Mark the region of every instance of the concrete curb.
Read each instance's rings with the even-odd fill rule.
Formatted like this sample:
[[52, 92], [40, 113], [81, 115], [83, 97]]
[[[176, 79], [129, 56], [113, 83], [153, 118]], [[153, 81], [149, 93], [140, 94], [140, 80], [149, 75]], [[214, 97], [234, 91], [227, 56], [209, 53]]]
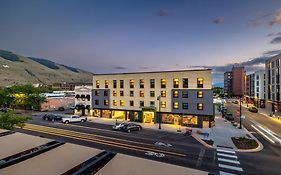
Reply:
[[215, 147], [210, 145], [205, 142], [200, 138], [197, 136], [195, 135], [197, 134], [192, 133], [191, 136], [199, 142], [206, 147], [216, 149]]

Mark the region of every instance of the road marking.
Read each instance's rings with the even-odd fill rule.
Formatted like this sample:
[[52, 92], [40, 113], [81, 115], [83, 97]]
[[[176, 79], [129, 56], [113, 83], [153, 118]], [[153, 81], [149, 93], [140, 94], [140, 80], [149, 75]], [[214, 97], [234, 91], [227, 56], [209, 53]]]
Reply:
[[237, 175], [235, 174], [222, 171], [219, 171], [220, 175]]
[[228, 169], [239, 171], [243, 172], [243, 169], [239, 167], [232, 166], [223, 164], [219, 164], [219, 167], [223, 168]]
[[196, 166], [197, 167], [201, 166], [203, 157], [205, 153], [205, 149], [202, 148], [200, 151], [199, 156], [197, 161]]
[[233, 155], [225, 154], [221, 153], [217, 153], [218, 156], [229, 157], [229, 158], [233, 158], [237, 159], [237, 156]]
[[217, 149], [217, 151], [226, 153], [230, 153], [235, 154], [235, 151], [233, 151], [222, 149]]
[[226, 159], [222, 158], [218, 158], [218, 161], [231, 163], [238, 164], [240, 164], [240, 162], [235, 160]]
[[250, 125], [263, 136], [268, 140], [273, 143], [275, 143], [275, 141], [274, 141], [270, 138], [257, 128], [253, 125]]

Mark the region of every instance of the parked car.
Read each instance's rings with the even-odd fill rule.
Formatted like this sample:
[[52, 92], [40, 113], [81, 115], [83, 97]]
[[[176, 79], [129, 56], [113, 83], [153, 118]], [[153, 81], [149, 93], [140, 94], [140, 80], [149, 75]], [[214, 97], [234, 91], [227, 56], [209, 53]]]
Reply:
[[225, 116], [226, 119], [230, 121], [233, 121], [234, 119], [233, 114], [231, 113], [227, 113]]
[[60, 107], [59, 106], [58, 111], [64, 111], [66, 109], [64, 107]]
[[257, 113], [258, 111], [259, 110], [255, 107], [251, 107], [248, 109], [250, 112]]
[[141, 125], [136, 124], [132, 123], [127, 123], [129, 124], [124, 124], [122, 128], [121, 126], [121, 130], [125, 131], [129, 133], [132, 131], [138, 131], [142, 130], [142, 129]]
[[123, 122], [118, 124], [113, 125], [113, 130], [121, 130], [123, 126], [127, 124], [128, 123]]
[[237, 100], [231, 101], [235, 104], [238, 104], [240, 102]]
[[62, 122], [68, 124], [68, 123], [77, 122], [86, 122], [87, 120], [87, 118], [82, 116], [76, 115], [72, 115], [68, 117], [63, 117], [62, 120]]
[[58, 121], [62, 120], [63, 116], [59, 114], [45, 114], [43, 117], [44, 120], [53, 121]]

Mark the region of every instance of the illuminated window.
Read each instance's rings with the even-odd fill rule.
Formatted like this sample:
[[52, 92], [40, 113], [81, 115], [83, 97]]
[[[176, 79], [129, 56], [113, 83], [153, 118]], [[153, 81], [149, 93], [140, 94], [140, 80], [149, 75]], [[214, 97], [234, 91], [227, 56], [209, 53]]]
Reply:
[[203, 84], [204, 80], [203, 78], [197, 78], [197, 88], [203, 88]]
[[134, 88], [134, 80], [130, 80], [130, 88]]
[[124, 80], [120, 80], [120, 87], [121, 89], [124, 88]]
[[134, 101], [130, 101], [130, 106], [134, 106]]
[[144, 88], [144, 79], [140, 79], [140, 88]]
[[198, 91], [197, 94], [197, 98], [203, 98], [203, 92], [202, 91]]
[[117, 88], [117, 80], [113, 80], [113, 88]]
[[144, 101], [140, 101], [140, 107], [143, 107], [144, 105]]
[[98, 80], [96, 80], [96, 88], [100, 88], [100, 81]]
[[105, 80], [105, 88], [108, 88], [109, 86], [109, 81], [107, 80]]
[[150, 97], [155, 97], [155, 91], [150, 91]]
[[134, 91], [130, 91], [130, 97], [134, 97]]
[[155, 79], [150, 79], [150, 88], [155, 88]]
[[166, 108], [166, 101], [162, 101], [161, 104], [161, 108]]
[[140, 93], [140, 97], [144, 97], [144, 90], [141, 90]]
[[202, 103], [198, 103], [197, 106], [197, 110], [203, 110], [203, 104]]
[[184, 109], [188, 109], [188, 103], [182, 103], [182, 108]]
[[179, 79], [177, 78], [176, 77], [173, 81], [173, 87], [175, 88], [179, 88]]
[[183, 88], [188, 88], [188, 78], [184, 78], [182, 79], [183, 81]]
[[108, 105], [109, 101], [108, 103], [108, 100], [104, 100], [104, 105]]
[[120, 100], [120, 106], [125, 106], [125, 101], [124, 100]]
[[124, 91], [120, 91], [120, 96], [124, 96]]
[[166, 91], [161, 91], [161, 97], [166, 97]]
[[166, 80], [165, 79], [161, 79], [161, 88], [166, 88]]
[[174, 102], [173, 105], [173, 109], [178, 109], [179, 107], [179, 103], [178, 102]]
[[117, 100], [113, 100], [113, 106], [117, 106]]
[[178, 98], [179, 94], [179, 92], [177, 91], [173, 91], [173, 96], [174, 98]]
[[113, 96], [117, 96], [117, 91], [115, 90], [113, 90]]

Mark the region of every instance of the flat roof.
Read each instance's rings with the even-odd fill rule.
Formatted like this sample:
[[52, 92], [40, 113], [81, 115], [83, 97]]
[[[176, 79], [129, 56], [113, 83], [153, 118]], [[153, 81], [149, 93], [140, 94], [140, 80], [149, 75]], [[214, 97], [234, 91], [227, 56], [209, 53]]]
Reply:
[[212, 69], [207, 68], [205, 69], [193, 69], [181, 70], [165, 71], [156, 71], [140, 72], [133, 72], [117, 73], [111, 73], [99, 74], [95, 74], [92, 76], [107, 75], [121, 75], [125, 74], [123, 75], [128, 74], [139, 74], [154, 73], [159, 73], [174, 72], [183, 72], [198, 71], [211, 71]]
[[68, 143], [65, 144], [44, 153], [36, 156], [32, 158], [26, 160], [0, 170], [0, 175], [8, 175], [12, 174], [21, 175], [55, 175], [62, 174], [76, 166], [82, 163], [88, 159], [99, 154], [101, 150], [96, 149]]
[[53, 140], [34, 136], [20, 133], [15, 133], [13, 134], [7, 135], [0, 138], [0, 159], [6, 158], [7, 157], [18, 153], [35, 147], [42, 145], [51, 141]]
[[95, 174], [98, 175], [107, 175], [111, 174], [118, 175], [141, 175], [146, 174], [161, 175], [165, 174], [186, 175], [208, 175], [208, 172], [187, 168], [175, 165], [149, 160], [142, 158], [134, 157], [122, 154], [118, 154], [101, 169]]

